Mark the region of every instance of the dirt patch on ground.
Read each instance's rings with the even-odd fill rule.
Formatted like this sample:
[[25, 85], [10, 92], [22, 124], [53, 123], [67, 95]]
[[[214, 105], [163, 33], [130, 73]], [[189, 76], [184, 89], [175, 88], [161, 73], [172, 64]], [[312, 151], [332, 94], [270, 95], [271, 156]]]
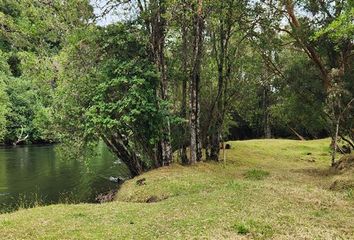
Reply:
[[118, 191], [118, 189], [113, 189], [115, 190], [111, 190], [108, 192], [99, 194], [95, 199], [97, 203], [103, 203], [110, 202], [114, 201], [116, 195]]
[[339, 171], [343, 171], [345, 170], [354, 168], [354, 154], [349, 154], [351, 155], [345, 155], [338, 161], [333, 165], [333, 168]]
[[325, 177], [337, 175], [339, 172], [333, 168], [320, 169], [318, 168], [307, 168], [305, 169], [297, 169], [293, 170], [293, 172], [298, 173], [305, 174], [312, 177]]
[[136, 183], [138, 186], [146, 185], [146, 178], [144, 178], [137, 180]]
[[168, 198], [169, 197], [164, 196], [160, 197], [154, 196], [149, 197], [146, 201], [146, 203], [153, 203], [162, 201]]
[[330, 185], [329, 189], [335, 191], [344, 191], [350, 189], [354, 189], [354, 182], [353, 180], [345, 179], [337, 179]]

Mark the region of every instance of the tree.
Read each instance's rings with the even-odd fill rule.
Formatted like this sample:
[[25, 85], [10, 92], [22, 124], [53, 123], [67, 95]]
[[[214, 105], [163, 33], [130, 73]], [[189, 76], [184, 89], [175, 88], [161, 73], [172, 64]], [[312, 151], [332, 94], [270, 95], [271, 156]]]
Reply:
[[168, 1], [167, 13], [168, 11], [171, 15], [167, 15], [167, 20], [169, 24], [169, 29], [170, 35], [173, 35], [173, 41], [170, 40], [170, 45], [168, 46], [169, 55], [174, 57], [167, 58], [169, 67], [169, 75], [171, 82], [172, 89], [169, 90], [175, 94], [171, 95], [173, 103], [173, 108], [178, 110], [174, 113], [180, 117], [180, 121], [173, 126], [172, 130], [173, 149], [178, 149], [182, 164], [188, 164], [189, 160], [187, 154], [187, 148], [190, 143], [189, 120], [189, 108], [187, 104], [189, 101], [188, 87], [190, 78], [192, 55], [192, 41], [193, 15], [191, 1], [183, 0], [177, 0], [175, 1]]
[[[156, 0], [144, 1], [138, 0], [137, 2], [141, 17], [145, 24], [145, 29], [149, 35], [151, 56], [155, 63], [160, 75], [160, 87], [157, 93], [158, 97], [165, 101], [169, 101], [168, 87], [168, 83], [169, 83], [167, 71], [167, 66], [165, 58], [165, 46], [166, 24], [165, 14], [166, 14], [166, 0]], [[169, 117], [167, 115], [166, 122], [164, 132], [162, 138], [158, 144], [159, 154], [159, 162], [161, 166], [168, 165], [172, 162], [171, 130], [171, 125]]]
[[56, 94], [57, 118], [61, 120], [59, 126], [59, 131], [63, 130], [62, 140], [70, 141], [79, 148], [102, 139], [114, 154], [127, 165], [133, 177], [150, 168], [159, 166], [156, 156], [159, 152], [155, 147], [160, 139], [167, 111], [165, 102], [156, 96], [159, 84], [158, 77], [154, 69], [154, 62], [150, 60], [147, 39], [136, 26], [127, 24], [118, 24], [103, 28], [98, 28], [91, 26], [90, 31], [83, 30], [72, 36], [72, 41], [62, 54], [63, 63], [62, 76], [58, 84], [58, 90]]
[[55, 59], [56, 56], [62, 48], [67, 37], [73, 29], [84, 26], [92, 16], [92, 8], [87, 1], [37, 1], [13, 1], [5, 0], [0, 2], [0, 50], [6, 53], [6, 61], [10, 70], [5, 80], [6, 90], [10, 101], [8, 105], [9, 110], [6, 115], [6, 123], [7, 133], [5, 137], [5, 142], [11, 144], [15, 144], [26, 142], [51, 142], [57, 140], [49, 126], [52, 120], [51, 116], [52, 98], [53, 92], [56, 86], [56, 81], [58, 69], [58, 65]]
[[6, 129], [7, 123], [6, 116], [8, 112], [8, 107], [9, 101], [8, 96], [6, 92], [6, 80], [10, 71], [7, 63], [5, 54], [0, 50], [0, 142], [2, 142], [3, 141], [6, 134]]
[[201, 147], [200, 119], [200, 97], [199, 90], [200, 92], [201, 70], [201, 66], [203, 46], [203, 33], [204, 27], [203, 4], [203, 0], [198, 0], [197, 5], [195, 11], [194, 19], [193, 38], [193, 48], [192, 65], [192, 69], [190, 81], [190, 146], [190, 164], [194, 164], [198, 161], [200, 161], [202, 156]]
[[214, 2], [210, 5], [211, 13], [208, 19], [208, 30], [210, 37], [210, 43], [212, 47], [212, 54], [216, 64], [217, 80], [217, 84], [216, 95], [211, 104], [209, 111], [207, 133], [208, 144], [206, 145], [210, 146], [210, 152], [207, 152], [207, 157], [213, 160], [218, 160], [220, 149], [220, 145], [224, 123], [228, 110], [226, 107], [228, 101], [233, 100], [229, 98], [231, 86], [230, 85], [236, 69], [235, 62], [235, 58], [241, 56], [235, 56], [238, 54], [240, 45], [245, 41], [252, 27], [250, 23], [246, 11], [248, 2], [242, 1], [227, 0], [227, 1]]
[[[310, 1], [310, 4], [305, 4], [305, 9], [311, 12], [314, 16], [314, 20], [318, 19], [320, 14], [325, 14], [324, 18], [320, 20], [320, 27], [317, 32], [312, 31], [310, 35], [306, 32], [307, 28], [298, 18], [295, 12], [295, 5], [293, 1], [287, 0], [285, 3], [285, 7], [290, 24], [292, 28], [292, 35], [297, 42], [305, 52], [321, 73], [323, 89], [326, 95], [327, 105], [328, 112], [332, 127], [332, 136], [334, 143], [334, 148], [332, 158], [332, 165], [334, 164], [338, 138], [340, 121], [345, 103], [351, 104], [353, 96], [351, 92], [347, 92], [348, 87], [346, 85], [349, 83], [344, 80], [351, 74], [352, 60], [352, 56], [351, 52], [353, 48], [353, 43], [351, 37], [353, 32], [353, 28], [343, 20], [345, 19], [349, 20], [351, 15], [354, 13], [352, 10], [352, 1], [335, 1], [334, 5], [321, 1], [315, 2]], [[336, 34], [330, 34], [328, 30], [339, 25], [340, 32]], [[324, 54], [328, 60], [324, 60], [316, 48], [317, 46], [322, 47]], [[311, 19], [305, 19], [307, 23], [311, 23]], [[325, 35], [330, 37], [320, 38]]]

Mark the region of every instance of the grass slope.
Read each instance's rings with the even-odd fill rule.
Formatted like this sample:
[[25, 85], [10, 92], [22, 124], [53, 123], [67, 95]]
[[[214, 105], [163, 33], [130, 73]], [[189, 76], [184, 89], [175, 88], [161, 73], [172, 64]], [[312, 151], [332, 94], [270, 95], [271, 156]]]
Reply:
[[[350, 184], [335, 190], [329, 190], [334, 182], [354, 183], [353, 173], [334, 173], [328, 170], [329, 160], [328, 140], [320, 140], [303, 142], [288, 140], [254, 140], [231, 142], [232, 149], [226, 151], [227, 163], [202, 163], [189, 167], [174, 165], [149, 172], [124, 184], [118, 194], [115, 202], [99, 205], [89, 204], [67, 205], [55, 205], [18, 211], [10, 214], [0, 215], [0, 239], [354, 239], [354, 195]], [[138, 186], [135, 181], [146, 178], [145, 185]], [[157, 202], [146, 203], [149, 199]]]

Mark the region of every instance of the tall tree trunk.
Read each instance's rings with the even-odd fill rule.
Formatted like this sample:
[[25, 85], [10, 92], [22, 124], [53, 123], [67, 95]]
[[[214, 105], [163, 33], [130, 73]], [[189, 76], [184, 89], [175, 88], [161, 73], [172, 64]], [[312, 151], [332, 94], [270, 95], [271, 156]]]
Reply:
[[198, 141], [197, 136], [197, 122], [196, 118], [199, 116], [197, 115], [196, 102], [197, 95], [196, 90], [195, 83], [192, 79], [191, 83], [190, 88], [190, 112], [190, 140], [190, 164], [193, 164], [197, 162]]
[[215, 113], [216, 111], [215, 124], [212, 126], [210, 140], [211, 141], [210, 146], [211, 147], [210, 152], [210, 156], [209, 156], [211, 160], [218, 161], [220, 152], [221, 130], [223, 122], [224, 100], [223, 94], [224, 86], [224, 57], [223, 55], [224, 51], [223, 47], [221, 47], [220, 54], [221, 55], [219, 61], [218, 66], [218, 92], [216, 100], [216, 106]]
[[[182, 28], [182, 48], [183, 54], [182, 59], [183, 57], [182, 70], [183, 74], [182, 91], [181, 116], [183, 119], [187, 119], [187, 90], [188, 72], [188, 68], [187, 41], [187, 29], [185, 25], [183, 25]], [[182, 145], [180, 150], [180, 154], [181, 160], [183, 164], [187, 164], [188, 162], [186, 141], [185, 140], [187, 132], [187, 127], [183, 122], [182, 131], [182, 137], [183, 135]]]
[[190, 164], [193, 164], [201, 160], [201, 156], [200, 125], [200, 108], [199, 97], [200, 83], [201, 61], [202, 56], [203, 34], [203, 26], [204, 22], [203, 15], [203, 0], [198, 0], [195, 28], [194, 31], [194, 40], [193, 63], [193, 67], [191, 75], [190, 88], [190, 137]]
[[200, 105], [200, 72], [199, 75], [197, 85], [197, 121], [197, 127], [196, 131], [197, 135], [197, 161], [201, 161], [202, 159], [202, 138], [200, 120], [200, 112], [201, 114]]
[[[166, 21], [163, 15], [164, 15], [166, 11], [165, 4], [165, 0], [152, 0], [150, 2], [151, 20], [149, 21], [151, 25], [151, 30], [150, 35], [152, 48], [154, 59], [160, 74], [160, 88], [157, 93], [162, 100], [166, 102], [169, 98], [168, 93], [168, 87], [167, 66], [166, 66], [164, 49], [165, 45], [165, 35]], [[171, 133], [170, 121], [171, 120], [167, 119], [163, 131], [163, 135], [158, 148], [160, 152], [159, 154], [159, 162], [161, 166], [169, 165], [172, 161]]]
[[[217, 95], [215, 101], [215, 113], [215, 121], [214, 125], [210, 126], [209, 132], [211, 133], [210, 140], [210, 159], [215, 161], [219, 160], [220, 149], [220, 145], [222, 132], [222, 128], [224, 120], [225, 104], [226, 78], [229, 73], [229, 68], [225, 66], [228, 64], [227, 57], [228, 45], [231, 35], [231, 31], [232, 25], [228, 20], [221, 17], [220, 22], [219, 31], [219, 40], [217, 41], [214, 32], [214, 42], [213, 46], [214, 48], [217, 65], [218, 79], [218, 86]], [[226, 7], [222, 1], [221, 6], [222, 8]], [[230, 6], [228, 4], [228, 8], [230, 11]]]

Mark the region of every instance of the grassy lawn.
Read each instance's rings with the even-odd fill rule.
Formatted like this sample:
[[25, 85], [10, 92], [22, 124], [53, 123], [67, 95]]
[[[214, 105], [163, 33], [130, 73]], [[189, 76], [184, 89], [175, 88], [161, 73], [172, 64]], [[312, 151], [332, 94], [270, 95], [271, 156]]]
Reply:
[[[120, 190], [114, 203], [99, 204], [55, 205], [22, 210], [9, 214], [0, 215], [0, 239], [354, 239], [354, 171], [336, 173], [330, 170], [329, 139], [304, 142], [289, 140], [256, 140], [231, 142], [232, 149], [226, 151], [227, 163], [202, 163], [189, 167], [174, 165], [149, 172], [125, 183]], [[145, 184], [139, 186], [135, 181], [145, 178]]]

